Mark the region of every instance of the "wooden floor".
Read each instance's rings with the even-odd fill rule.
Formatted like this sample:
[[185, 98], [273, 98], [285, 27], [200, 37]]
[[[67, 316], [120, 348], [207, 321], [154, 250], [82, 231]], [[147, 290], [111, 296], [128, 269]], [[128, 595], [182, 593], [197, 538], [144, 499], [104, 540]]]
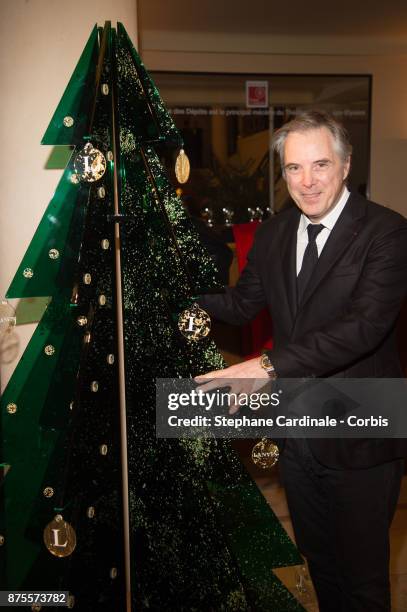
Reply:
[[[390, 533], [391, 539], [391, 560], [392, 612], [407, 612], [407, 475], [403, 480], [402, 487], [397, 509]], [[284, 490], [281, 485], [278, 476], [278, 470], [274, 468], [264, 472], [254, 466], [245, 452], [242, 459], [257, 483], [260, 489], [275, 513], [290, 536], [294, 540], [293, 532], [285, 497]], [[291, 567], [275, 570], [276, 574], [285, 585], [302, 604], [308, 612], [318, 612], [318, 607], [312, 585], [306, 569], [299, 567]]]

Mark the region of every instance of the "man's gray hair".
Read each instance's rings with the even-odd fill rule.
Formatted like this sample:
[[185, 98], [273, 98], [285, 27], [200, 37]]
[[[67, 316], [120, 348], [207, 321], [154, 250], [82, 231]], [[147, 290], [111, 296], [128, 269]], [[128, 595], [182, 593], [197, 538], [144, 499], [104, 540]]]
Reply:
[[284, 172], [284, 147], [287, 136], [291, 133], [296, 132], [304, 132], [308, 130], [317, 129], [325, 127], [330, 131], [334, 139], [334, 145], [337, 153], [345, 163], [352, 154], [352, 146], [350, 143], [348, 133], [344, 126], [331, 115], [324, 111], [311, 110], [302, 112], [290, 121], [286, 123], [274, 133], [272, 140], [272, 147], [279, 155], [282, 168]]

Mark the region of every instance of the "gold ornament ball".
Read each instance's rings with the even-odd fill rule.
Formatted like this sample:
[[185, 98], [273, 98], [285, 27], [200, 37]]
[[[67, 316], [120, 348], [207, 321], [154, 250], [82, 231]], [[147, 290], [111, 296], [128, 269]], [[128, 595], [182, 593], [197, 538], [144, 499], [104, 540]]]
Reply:
[[211, 321], [209, 315], [201, 308], [196, 303], [190, 307], [186, 309], [179, 315], [178, 324], [179, 329], [184, 336], [189, 340], [198, 341], [206, 337], [210, 333], [211, 325]]
[[252, 460], [255, 465], [263, 469], [267, 469], [273, 467], [277, 462], [279, 458], [279, 450], [276, 444], [270, 440], [263, 438], [262, 440], [255, 444], [252, 450]]
[[88, 142], [82, 150], [77, 155], [74, 162], [74, 168], [79, 179], [85, 182], [94, 182], [100, 179], [105, 174], [106, 168], [106, 159], [101, 151], [93, 147], [92, 143]]
[[60, 558], [70, 556], [76, 548], [76, 534], [72, 526], [63, 519], [62, 515], [56, 515], [52, 521], [45, 527], [43, 534], [44, 543], [49, 552], [53, 555]]

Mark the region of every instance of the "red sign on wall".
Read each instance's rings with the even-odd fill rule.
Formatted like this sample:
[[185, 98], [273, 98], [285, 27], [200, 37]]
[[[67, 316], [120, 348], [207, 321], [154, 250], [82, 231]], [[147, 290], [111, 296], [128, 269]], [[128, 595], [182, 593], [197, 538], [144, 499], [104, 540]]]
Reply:
[[249, 108], [268, 108], [268, 81], [246, 81], [246, 106]]

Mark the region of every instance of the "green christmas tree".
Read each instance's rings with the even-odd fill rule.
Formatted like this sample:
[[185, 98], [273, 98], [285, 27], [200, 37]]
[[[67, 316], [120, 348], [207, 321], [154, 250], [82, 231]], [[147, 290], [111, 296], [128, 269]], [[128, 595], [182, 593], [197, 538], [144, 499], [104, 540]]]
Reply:
[[182, 147], [181, 139], [155, 87], [120, 22], [115, 30], [108, 21], [103, 28], [94, 28], [42, 142], [73, 147], [72, 156], [9, 289], [7, 297], [47, 296], [51, 300], [1, 399], [3, 484], [0, 511], [0, 565], [2, 589], [69, 590], [71, 606], [83, 610], [218, 611], [289, 611], [303, 608], [274, 575], [272, 569], [303, 561], [228, 442], [211, 439], [157, 439], [155, 433], [155, 377], [190, 377], [225, 365], [213, 342], [207, 337], [195, 342], [182, 335], [177, 323], [182, 312], [192, 307], [198, 295], [218, 286], [213, 262], [198, 241], [197, 236], [156, 155], [158, 146]]

